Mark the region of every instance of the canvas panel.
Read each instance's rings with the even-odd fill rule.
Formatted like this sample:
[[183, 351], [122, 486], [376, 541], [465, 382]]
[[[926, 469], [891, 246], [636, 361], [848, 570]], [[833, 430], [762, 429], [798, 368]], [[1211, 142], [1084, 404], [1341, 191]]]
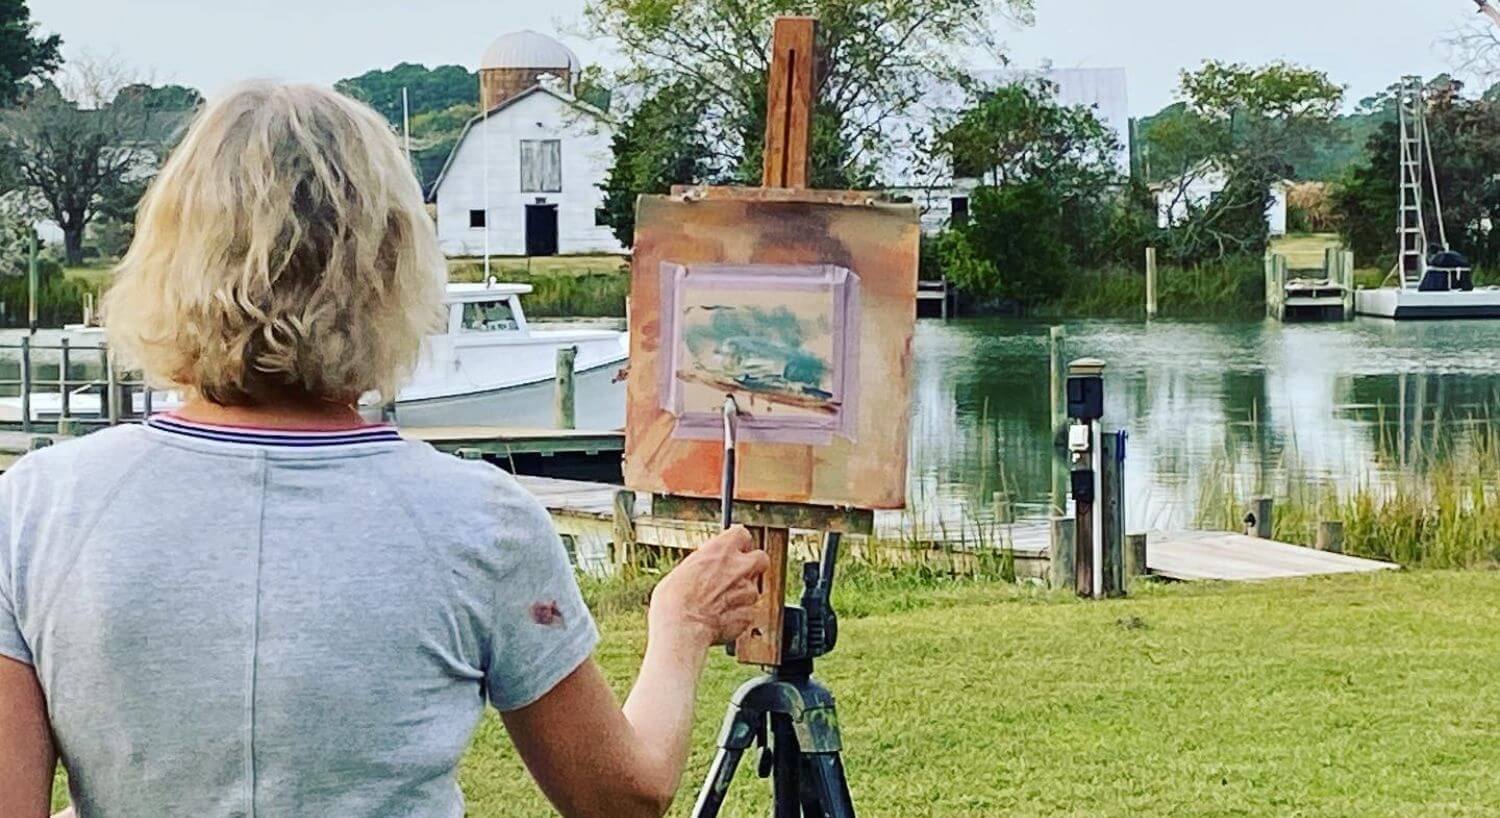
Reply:
[[741, 197], [720, 189], [714, 197], [643, 197], [639, 205], [631, 298], [631, 354], [625, 471], [627, 484], [640, 491], [708, 498], [718, 495], [722, 454], [720, 409], [726, 394], [733, 394], [741, 409], [739, 499], [867, 508], [899, 508], [904, 505], [910, 371], [919, 242], [918, 214], [912, 206], [876, 204], [844, 194], [805, 193], [805, 200], [769, 201], [749, 190]]

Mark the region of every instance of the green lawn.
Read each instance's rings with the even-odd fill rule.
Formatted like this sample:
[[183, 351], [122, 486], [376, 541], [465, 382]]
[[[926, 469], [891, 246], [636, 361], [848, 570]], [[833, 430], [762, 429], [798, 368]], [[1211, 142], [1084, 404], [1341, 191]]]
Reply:
[[[997, 582], [867, 581], [841, 591], [842, 645], [819, 669], [838, 695], [849, 775], [861, 815], [887, 816], [1500, 816], [1500, 572], [1414, 572], [1246, 585], [1146, 586], [1132, 599], [1092, 604]], [[481, 727], [461, 772], [472, 816], [542, 816], [551, 814], [492, 716]], [[639, 659], [644, 630], [627, 592], [605, 597], [591, 589], [601, 613], [602, 663], [617, 689], [625, 691]], [[749, 671], [716, 655], [703, 690], [692, 769], [674, 815], [687, 815], [729, 693]], [[764, 816], [765, 783], [743, 774], [726, 815]]]
[[[843, 604], [870, 614], [845, 620], [840, 649], [819, 668], [839, 697], [851, 785], [862, 814], [881, 816], [1356, 816], [1500, 816], [1500, 573], [1416, 573], [1260, 584], [1152, 587], [1130, 600], [1085, 604], [999, 584], [969, 584], [935, 593], [905, 584], [848, 595]], [[482, 728], [464, 765], [463, 780], [474, 817], [549, 815], [494, 719]], [[718, 656], [703, 691], [690, 790], [704, 770], [727, 696], [748, 671]], [[611, 679], [624, 691], [637, 663], [644, 631], [638, 615], [604, 615], [601, 659]], [[729, 816], [765, 815], [764, 783], [745, 775]], [[693, 795], [684, 791], [674, 815], [687, 815]]]

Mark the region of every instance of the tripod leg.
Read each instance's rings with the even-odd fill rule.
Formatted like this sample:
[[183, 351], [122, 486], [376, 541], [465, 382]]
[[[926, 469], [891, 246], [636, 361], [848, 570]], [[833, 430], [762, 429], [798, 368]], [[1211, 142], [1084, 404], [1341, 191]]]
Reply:
[[773, 773], [773, 818], [801, 818], [800, 777], [800, 749], [797, 742], [795, 728], [789, 716], [782, 714], [772, 714], [770, 718], [772, 731]]
[[721, 748], [717, 752], [691, 814], [696, 818], [716, 818], [727, 795], [738, 765], [744, 753], [743, 749]]
[[805, 754], [802, 759], [804, 769], [801, 794], [804, 818], [856, 818], [841, 759], [838, 753]]

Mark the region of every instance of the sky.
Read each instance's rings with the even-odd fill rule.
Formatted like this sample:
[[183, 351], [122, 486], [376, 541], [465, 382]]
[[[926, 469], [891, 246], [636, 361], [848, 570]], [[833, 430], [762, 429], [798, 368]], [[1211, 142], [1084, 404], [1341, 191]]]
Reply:
[[[495, 36], [526, 27], [559, 36], [587, 62], [620, 65], [624, 58], [607, 41], [592, 41], [581, 35], [583, 0], [127, 0], [97, 0], [30, 0], [33, 17], [43, 29], [63, 35], [65, 56], [88, 55], [118, 59], [156, 82], [179, 82], [212, 93], [237, 80], [256, 77], [324, 83], [405, 61], [477, 67], [480, 54]], [[1034, 26], [998, 25], [997, 34], [1013, 64], [1022, 67], [1124, 67], [1127, 71], [1132, 115], [1148, 115], [1173, 101], [1178, 71], [1208, 58], [1259, 63], [1282, 58], [1328, 71], [1335, 81], [1348, 85], [1351, 104], [1410, 73], [1429, 75], [1452, 69], [1455, 61], [1442, 40], [1476, 19], [1472, 0], [1038, 0]], [[992, 67], [993, 58], [975, 55], [976, 67]]]

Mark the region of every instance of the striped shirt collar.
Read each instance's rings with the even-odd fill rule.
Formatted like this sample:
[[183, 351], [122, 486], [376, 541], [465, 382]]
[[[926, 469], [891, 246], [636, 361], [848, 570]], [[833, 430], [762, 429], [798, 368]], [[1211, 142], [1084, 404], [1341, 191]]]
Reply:
[[146, 420], [146, 426], [171, 434], [205, 440], [253, 445], [303, 448], [357, 445], [366, 443], [397, 442], [401, 440], [398, 430], [393, 425], [381, 424], [334, 430], [301, 430], [258, 427], [218, 425], [186, 420], [175, 414], [156, 414]]

